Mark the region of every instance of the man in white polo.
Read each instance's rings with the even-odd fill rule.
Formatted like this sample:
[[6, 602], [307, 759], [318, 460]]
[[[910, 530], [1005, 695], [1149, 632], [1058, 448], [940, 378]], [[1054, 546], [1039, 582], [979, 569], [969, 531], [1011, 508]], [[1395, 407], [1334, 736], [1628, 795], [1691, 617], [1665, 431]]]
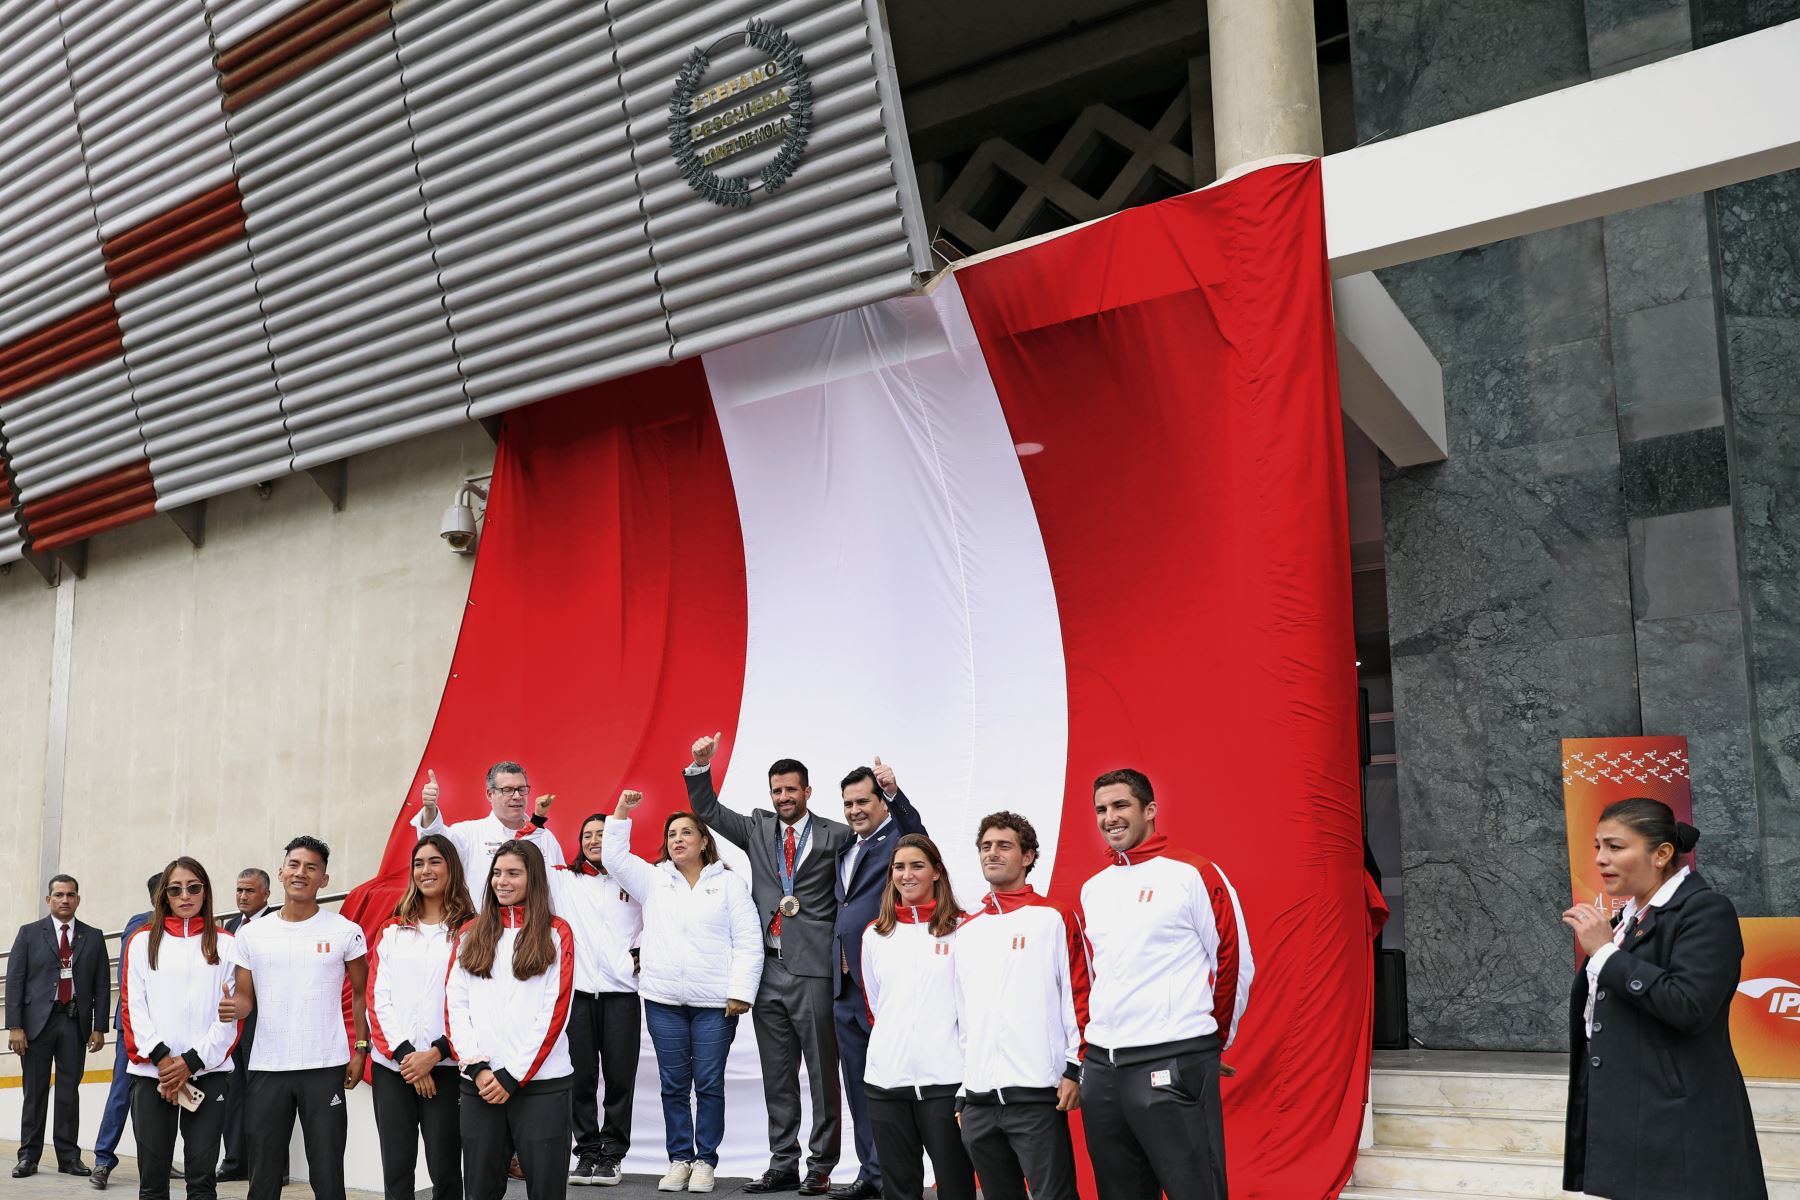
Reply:
[[524, 766], [509, 760], [493, 764], [486, 774], [486, 793], [491, 809], [490, 815], [453, 824], [444, 823], [438, 806], [439, 786], [433, 770], [428, 770], [428, 781], [421, 789], [422, 808], [412, 821], [420, 836], [436, 833], [450, 837], [459, 854], [471, 899], [478, 912], [484, 903], [493, 857], [500, 846], [513, 839], [531, 841], [543, 853], [548, 869], [565, 865], [564, 851], [548, 829], [531, 823], [532, 803], [528, 800], [529, 786]]

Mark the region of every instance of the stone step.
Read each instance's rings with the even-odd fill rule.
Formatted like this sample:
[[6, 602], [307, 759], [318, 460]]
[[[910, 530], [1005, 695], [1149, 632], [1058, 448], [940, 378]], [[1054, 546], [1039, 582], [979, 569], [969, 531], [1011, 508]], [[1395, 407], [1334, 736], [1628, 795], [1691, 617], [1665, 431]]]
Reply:
[[[1377, 1145], [1361, 1151], [1352, 1181], [1352, 1196], [1356, 1189], [1390, 1189], [1402, 1194], [1437, 1193], [1468, 1197], [1503, 1197], [1509, 1200], [1564, 1200], [1576, 1196], [1561, 1189], [1562, 1161], [1560, 1154], [1498, 1152], [1485, 1150], [1429, 1149]], [[1800, 1200], [1800, 1170], [1764, 1166], [1770, 1200]]]
[[[1559, 1154], [1564, 1150], [1565, 1115], [1561, 1110], [1537, 1112], [1515, 1109], [1493, 1110], [1471, 1109], [1453, 1112], [1438, 1107], [1377, 1106], [1374, 1111], [1374, 1139], [1376, 1144], [1404, 1148], [1433, 1148]], [[1765, 1165], [1800, 1170], [1800, 1123], [1757, 1120], [1758, 1141]]]
[[[1376, 1068], [1371, 1079], [1371, 1099], [1378, 1112], [1385, 1108], [1503, 1111], [1514, 1110], [1536, 1113], [1564, 1111], [1567, 1099], [1567, 1075], [1545, 1072], [1481, 1071]], [[1800, 1126], [1800, 1082], [1764, 1080], [1746, 1080], [1750, 1101], [1759, 1125]]]

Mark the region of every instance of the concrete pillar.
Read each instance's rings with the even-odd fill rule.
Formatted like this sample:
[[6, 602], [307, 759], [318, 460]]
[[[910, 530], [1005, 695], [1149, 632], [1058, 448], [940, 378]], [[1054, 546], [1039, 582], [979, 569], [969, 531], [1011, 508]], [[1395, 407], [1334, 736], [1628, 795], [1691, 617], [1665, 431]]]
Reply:
[[1323, 151], [1315, 33], [1311, 0], [1207, 0], [1209, 49], [1216, 165], [1220, 176], [1249, 161], [1284, 154], [1321, 155]]

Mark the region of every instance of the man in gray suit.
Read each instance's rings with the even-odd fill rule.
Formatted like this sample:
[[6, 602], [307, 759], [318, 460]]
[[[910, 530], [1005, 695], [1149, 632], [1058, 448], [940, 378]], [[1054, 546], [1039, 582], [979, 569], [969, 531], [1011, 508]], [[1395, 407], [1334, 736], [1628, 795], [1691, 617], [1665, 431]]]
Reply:
[[49, 917], [21, 926], [8, 959], [5, 1000], [10, 1049], [23, 1061], [22, 1133], [14, 1179], [35, 1174], [41, 1153], [50, 1099], [52, 1066], [56, 1077], [53, 1140], [60, 1172], [86, 1177], [91, 1171], [81, 1160], [77, 1143], [79, 1090], [87, 1055], [101, 1048], [107, 1030], [111, 975], [102, 932], [74, 918], [80, 899], [78, 882], [60, 873], [50, 880], [47, 898]]
[[[808, 1196], [827, 1194], [841, 1148], [838, 1054], [833, 1015], [833, 994], [838, 964], [832, 959], [837, 911], [834, 864], [838, 850], [852, 837], [848, 827], [807, 811], [811, 792], [806, 766], [792, 759], [780, 759], [769, 768], [770, 809], [756, 808], [746, 816], [721, 805], [712, 778], [711, 765], [721, 734], [696, 740], [684, 778], [693, 810], [717, 833], [746, 851], [752, 867], [752, 892], [763, 927], [766, 961], [752, 1012], [769, 1120], [770, 1169], [743, 1188], [750, 1194], [794, 1190]], [[812, 1126], [805, 1177], [799, 1174], [801, 1109], [798, 1070], [803, 1057], [810, 1085]]]

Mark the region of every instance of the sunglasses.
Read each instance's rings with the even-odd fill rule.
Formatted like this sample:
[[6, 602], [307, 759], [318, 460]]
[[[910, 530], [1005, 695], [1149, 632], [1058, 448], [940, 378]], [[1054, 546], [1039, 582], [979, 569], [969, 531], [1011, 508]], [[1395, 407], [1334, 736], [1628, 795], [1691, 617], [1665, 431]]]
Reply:
[[205, 887], [203, 883], [196, 881], [185, 884], [171, 884], [166, 887], [166, 893], [171, 897], [177, 897], [184, 894], [191, 896], [197, 896], [203, 894]]

